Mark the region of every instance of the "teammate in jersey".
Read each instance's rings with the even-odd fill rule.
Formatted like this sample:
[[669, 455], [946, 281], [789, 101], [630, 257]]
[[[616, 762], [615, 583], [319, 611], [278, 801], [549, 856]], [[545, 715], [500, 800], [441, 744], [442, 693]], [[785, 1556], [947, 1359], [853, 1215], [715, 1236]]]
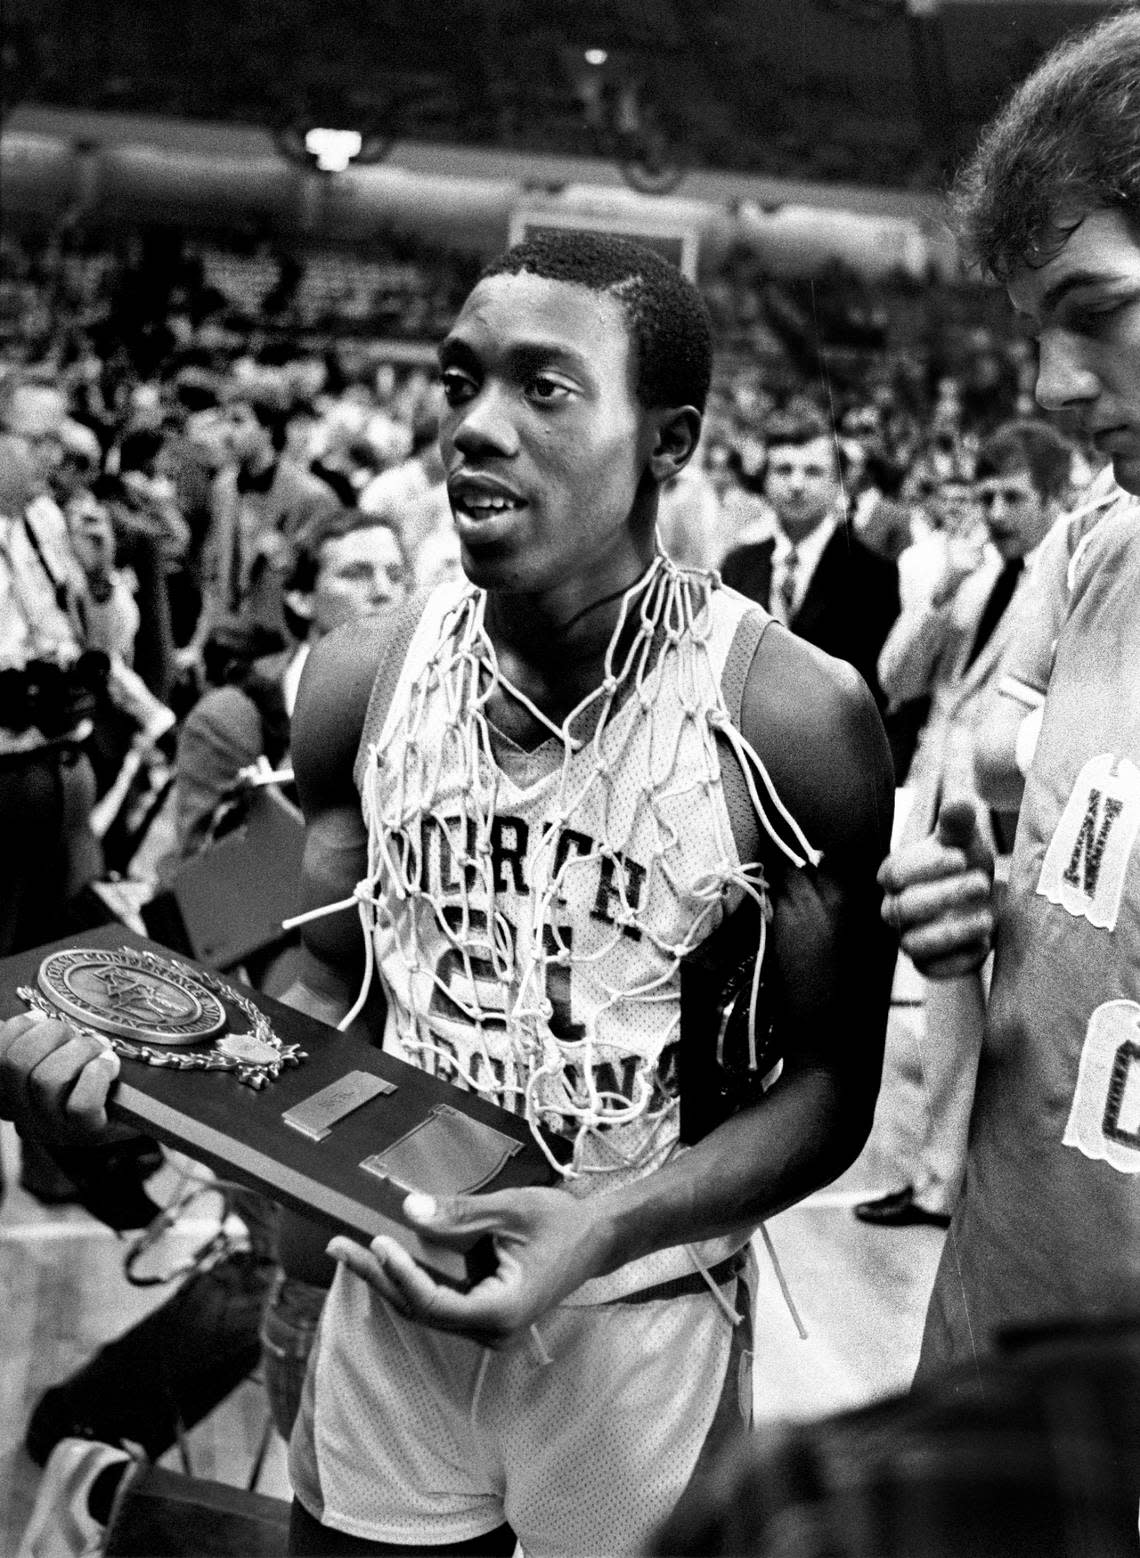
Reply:
[[[565, 1136], [569, 1155], [558, 1186], [453, 1198], [409, 1197], [404, 1212], [421, 1235], [445, 1245], [483, 1230], [495, 1240], [497, 1270], [465, 1294], [440, 1285], [394, 1240], [331, 1244], [337, 1266], [292, 1443], [295, 1551], [446, 1551], [637, 1552], [683, 1490], [697, 1463], [750, 1409], [748, 1254], [756, 1225], [844, 1170], [869, 1132], [880, 1073], [892, 947], [880, 921], [876, 869], [889, 837], [893, 780], [882, 724], [863, 682], [708, 575], [679, 571], [655, 545], [657, 492], [695, 451], [712, 362], [707, 319], [695, 289], [650, 250], [593, 234], [544, 238], [510, 251], [479, 280], [441, 349], [441, 444], [466, 578], [319, 646], [307, 668], [294, 719], [293, 759], [308, 826], [304, 895], [313, 910], [354, 898], [361, 908], [320, 915], [306, 926], [307, 973], [289, 999], [327, 1021], [349, 1020], [364, 971], [377, 968], [387, 1048]], [[683, 1131], [686, 1109], [716, 1093], [727, 989], [746, 1015], [727, 1110]], [[23, 1065], [47, 1042], [25, 1030], [10, 1041], [0, 1085]], [[100, 1088], [80, 1071], [73, 1095], [88, 1118], [100, 1116]]]
[[[951, 1229], [927, 1319], [919, 1376], [989, 1349], [1004, 1328], [1134, 1317], [1140, 1288], [1140, 1043], [1140, 860], [1140, 726], [1135, 715], [1140, 653], [1137, 617], [1140, 541], [1134, 505], [1124, 501], [1096, 524], [1067, 567], [1064, 621], [1051, 654], [1039, 730], [1026, 777], [1008, 890], [999, 916], [991, 901], [992, 864], [969, 807], [949, 805], [934, 836], [886, 862], [884, 914], [903, 931], [903, 946], [929, 975], [955, 975], [979, 964], [995, 942], [993, 984], [971, 1123], [965, 1193]], [[1046, 410], [1070, 412], [1109, 460], [1118, 487], [1140, 495], [1140, 15], [1130, 11], [1059, 47], [1016, 92], [959, 183], [959, 214], [969, 250], [1000, 281], [1038, 339], [1037, 399]]]

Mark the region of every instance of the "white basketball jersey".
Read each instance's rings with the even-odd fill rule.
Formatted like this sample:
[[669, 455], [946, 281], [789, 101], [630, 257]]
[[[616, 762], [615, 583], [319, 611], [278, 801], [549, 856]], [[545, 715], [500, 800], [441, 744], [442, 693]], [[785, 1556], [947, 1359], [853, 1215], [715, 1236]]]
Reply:
[[[678, 1148], [677, 1046], [680, 1026], [680, 960], [712, 933], [748, 889], [764, 894], [757, 866], [742, 867], [722, 784], [716, 733], [727, 719], [721, 677], [739, 625], [754, 604], [661, 561], [655, 595], [660, 608], [622, 667], [536, 750], [524, 751], [491, 729], [480, 709], [500, 673], [482, 624], [482, 595], [465, 584], [444, 585], [428, 598], [383, 717], [366, 730], [358, 772], [369, 839], [375, 958], [389, 1000], [385, 1048], [401, 1058], [574, 1140], [568, 1187], [579, 1194], [656, 1168]], [[693, 1269], [683, 1251], [668, 1251], [582, 1289], [589, 1302]], [[716, 1261], [727, 1249], [720, 1244], [701, 1253]]]

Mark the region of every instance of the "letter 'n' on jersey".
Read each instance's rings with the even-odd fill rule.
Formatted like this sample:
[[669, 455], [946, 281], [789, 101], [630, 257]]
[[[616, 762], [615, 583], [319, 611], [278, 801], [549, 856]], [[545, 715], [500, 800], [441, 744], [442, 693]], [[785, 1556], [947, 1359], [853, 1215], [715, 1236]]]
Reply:
[[1080, 771], [1044, 858], [1036, 891], [1074, 916], [1084, 918], [1092, 925], [1111, 932], [1115, 927], [1131, 854], [1140, 822], [1140, 770], [1128, 759], [1104, 753], [1090, 760]]

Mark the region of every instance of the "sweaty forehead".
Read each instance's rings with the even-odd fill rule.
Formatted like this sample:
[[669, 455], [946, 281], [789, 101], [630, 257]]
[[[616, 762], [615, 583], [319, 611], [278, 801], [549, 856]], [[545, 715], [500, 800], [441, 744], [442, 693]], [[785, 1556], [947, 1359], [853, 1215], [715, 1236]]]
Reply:
[[600, 357], [629, 356], [630, 336], [626, 314], [617, 297], [576, 284], [523, 272], [515, 275], [498, 275], [482, 279], [467, 298], [443, 346], [459, 341], [483, 350], [507, 350], [534, 345], [548, 346], [596, 362]]

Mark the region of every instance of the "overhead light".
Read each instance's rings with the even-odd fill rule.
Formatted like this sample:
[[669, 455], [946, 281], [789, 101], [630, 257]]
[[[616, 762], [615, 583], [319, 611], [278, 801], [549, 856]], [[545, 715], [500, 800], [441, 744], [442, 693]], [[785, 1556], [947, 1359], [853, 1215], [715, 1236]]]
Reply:
[[363, 146], [363, 138], [360, 131], [315, 127], [306, 132], [304, 138], [305, 149], [314, 160], [318, 169], [324, 172], [344, 172], [359, 155]]
[[605, 49], [597, 48], [589, 48], [584, 51], [584, 58], [586, 62], [592, 66], [602, 66], [607, 62], [608, 54]]

